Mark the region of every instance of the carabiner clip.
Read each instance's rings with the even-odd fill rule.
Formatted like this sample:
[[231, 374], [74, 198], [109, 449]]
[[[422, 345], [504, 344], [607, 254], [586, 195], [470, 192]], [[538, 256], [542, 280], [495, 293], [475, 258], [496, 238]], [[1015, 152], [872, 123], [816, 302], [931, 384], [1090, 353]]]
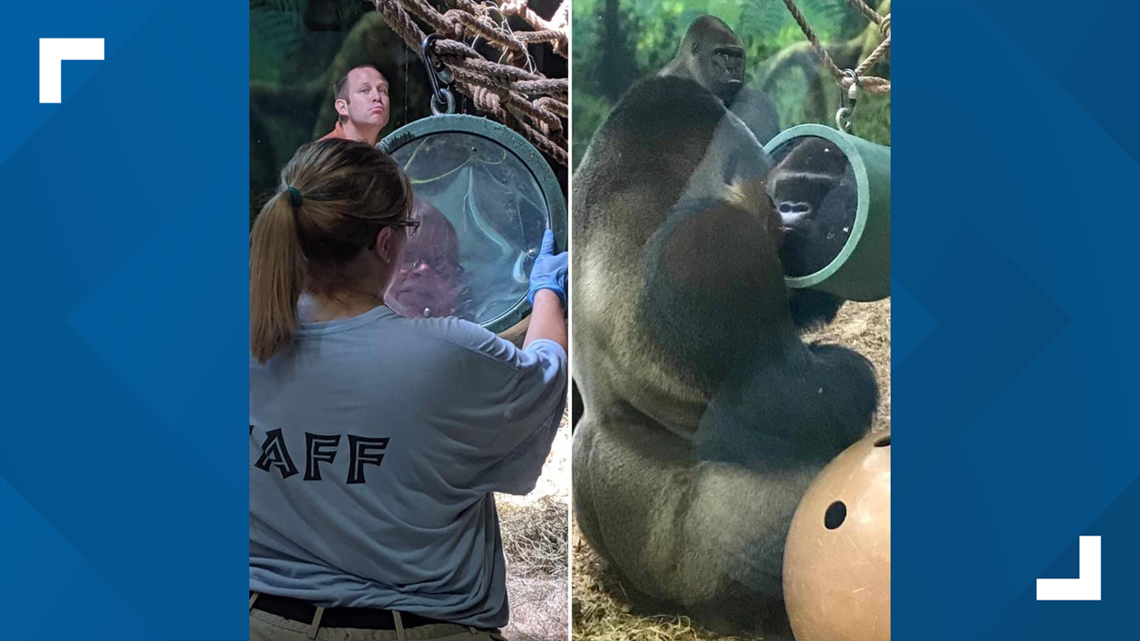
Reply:
[[430, 105], [431, 110], [434, 115], [439, 115], [443, 113], [451, 114], [455, 112], [455, 97], [448, 87], [451, 80], [450, 73], [440, 64], [431, 57], [431, 47], [440, 36], [436, 34], [429, 34], [423, 41], [421, 51], [421, 57], [427, 71], [432, 90]]
[[851, 78], [851, 82], [845, 93], [841, 87], [840, 98], [840, 108], [836, 114], [836, 122], [837, 128], [849, 134], [852, 124], [853, 112], [856, 106], [858, 98], [858, 93], [861, 88], [861, 81], [855, 71], [847, 68], [843, 73], [845, 77]]

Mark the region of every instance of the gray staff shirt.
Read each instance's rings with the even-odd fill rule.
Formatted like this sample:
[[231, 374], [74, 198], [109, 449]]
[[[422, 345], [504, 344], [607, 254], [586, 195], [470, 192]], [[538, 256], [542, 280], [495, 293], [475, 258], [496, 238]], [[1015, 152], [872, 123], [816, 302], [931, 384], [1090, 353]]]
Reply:
[[478, 627], [502, 627], [508, 620], [504, 557], [492, 491], [523, 495], [533, 489], [563, 413], [567, 389], [567, 353], [558, 343], [537, 339], [523, 351], [475, 324], [453, 318], [408, 319], [383, 306], [349, 319], [303, 324], [290, 348], [264, 364], [250, 361], [250, 590], [301, 599], [321, 605], [394, 609]]

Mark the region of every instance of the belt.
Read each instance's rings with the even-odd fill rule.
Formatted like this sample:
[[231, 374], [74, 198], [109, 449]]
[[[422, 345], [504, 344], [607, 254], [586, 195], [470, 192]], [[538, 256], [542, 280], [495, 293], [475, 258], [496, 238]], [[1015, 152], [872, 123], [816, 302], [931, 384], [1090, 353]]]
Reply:
[[[324, 610], [318, 625], [322, 628], [350, 628], [380, 630], [397, 630], [393, 611], [373, 608], [329, 607]], [[318, 606], [309, 602], [292, 598], [258, 593], [252, 608], [304, 624], [313, 624]], [[400, 611], [400, 616], [403, 629], [435, 624], [454, 624], [449, 622]]]

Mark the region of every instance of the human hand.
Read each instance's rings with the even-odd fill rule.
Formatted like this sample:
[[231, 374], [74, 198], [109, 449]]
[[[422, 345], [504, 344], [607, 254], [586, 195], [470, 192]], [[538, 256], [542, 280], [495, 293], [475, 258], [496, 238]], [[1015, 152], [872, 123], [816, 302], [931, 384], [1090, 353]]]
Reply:
[[566, 252], [554, 254], [554, 233], [548, 229], [544, 235], [539, 252], [531, 271], [529, 288], [527, 294], [528, 300], [533, 306], [536, 294], [539, 290], [546, 289], [550, 290], [558, 296], [564, 309], [566, 308], [566, 285], [568, 266], [568, 256]]

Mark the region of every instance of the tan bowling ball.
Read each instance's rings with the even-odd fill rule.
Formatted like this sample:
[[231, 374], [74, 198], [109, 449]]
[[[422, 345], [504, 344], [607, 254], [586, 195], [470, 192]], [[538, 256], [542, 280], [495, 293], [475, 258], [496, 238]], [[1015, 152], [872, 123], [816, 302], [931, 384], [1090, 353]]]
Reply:
[[784, 593], [790, 621], [796, 641], [877, 641], [890, 639], [891, 476], [890, 431], [869, 435], [843, 452], [818, 475], [799, 504], [790, 528], [784, 556]]

